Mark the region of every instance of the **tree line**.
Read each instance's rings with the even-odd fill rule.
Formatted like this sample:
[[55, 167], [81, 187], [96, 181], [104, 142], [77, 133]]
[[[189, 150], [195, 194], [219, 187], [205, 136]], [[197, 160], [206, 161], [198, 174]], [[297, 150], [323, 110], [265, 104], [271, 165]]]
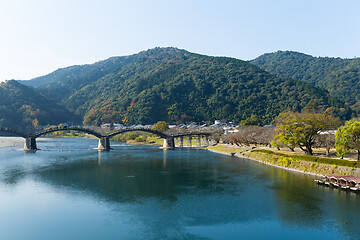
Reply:
[[275, 147], [279, 149], [285, 147], [292, 151], [297, 147], [309, 155], [314, 155], [314, 148], [325, 148], [328, 157], [330, 154], [330, 149], [335, 148], [338, 156], [342, 158], [346, 156], [349, 152], [357, 152], [357, 158], [360, 162], [360, 119], [355, 118], [348, 121], [343, 124], [338, 117], [334, 117], [326, 113], [296, 112], [285, 112], [279, 114], [274, 121], [275, 126], [266, 128], [255, 125], [243, 125], [239, 127], [238, 132], [224, 135], [223, 139], [225, 143], [235, 144], [239, 146], [254, 144], [265, 145]]

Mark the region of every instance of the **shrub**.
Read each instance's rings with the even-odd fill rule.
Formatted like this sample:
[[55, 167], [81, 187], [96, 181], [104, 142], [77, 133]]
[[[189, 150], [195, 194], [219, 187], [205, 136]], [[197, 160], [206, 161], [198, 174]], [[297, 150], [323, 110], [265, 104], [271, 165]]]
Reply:
[[[298, 155], [291, 155], [292, 158], [296, 158], [297, 160], [313, 162], [328, 164], [333, 164], [340, 166], [345, 166], [349, 167], [360, 168], [360, 166], [358, 162], [345, 160], [341, 159], [326, 158], [322, 158], [314, 156]], [[287, 154], [274, 152], [270, 150], [254, 150], [251, 152], [256, 152], [274, 155], [284, 157], [290, 157]]]
[[293, 159], [289, 157], [283, 157], [285, 158], [281, 158], [278, 163], [283, 166], [287, 167], [291, 165]]
[[136, 142], [146, 142], [147, 136], [143, 135], [141, 135], [137, 137], [133, 140]]
[[130, 132], [131, 133], [127, 133], [125, 138], [127, 139], [125, 140], [134, 140], [140, 135], [138, 133]]

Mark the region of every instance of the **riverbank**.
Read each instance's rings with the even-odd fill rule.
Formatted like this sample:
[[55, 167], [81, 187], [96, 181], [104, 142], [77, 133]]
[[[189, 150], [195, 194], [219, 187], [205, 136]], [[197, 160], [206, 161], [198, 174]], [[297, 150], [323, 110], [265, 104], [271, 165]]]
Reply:
[[20, 137], [0, 137], [0, 148], [5, 147], [9, 147], [19, 145], [23, 145], [24, 143], [24, 138]]
[[[238, 147], [231, 146], [227, 145], [218, 145], [214, 146], [209, 146], [207, 150], [218, 153], [222, 154], [231, 155], [237, 157], [241, 157], [268, 165], [304, 174], [319, 176], [334, 174], [339, 175], [345, 175], [357, 177], [360, 177], [360, 169], [358, 168], [346, 166], [340, 166], [332, 163], [328, 164], [323, 162], [329, 161], [329, 163], [332, 159], [322, 158], [318, 158], [314, 157], [315, 160], [311, 161], [306, 161], [307, 156], [298, 155], [292, 154], [279, 153], [274, 150], [265, 150], [262, 148]], [[338, 161], [337, 159], [333, 159], [334, 160]]]
[[[16, 137], [6, 136], [7, 137], [3, 136], [5, 137], [0, 137], [0, 148], [6, 147], [19, 146], [24, 146], [25, 140], [24, 142], [24, 138], [20, 137]], [[40, 137], [42, 138], [37, 138], [37, 142], [42, 141], [48, 141], [52, 138], [46, 138]]]
[[116, 141], [119, 142], [120, 142], [132, 145], [157, 145], [162, 146], [163, 144], [163, 139], [159, 139], [161, 140], [152, 141], [140, 142], [138, 142], [134, 140], [120, 141]]

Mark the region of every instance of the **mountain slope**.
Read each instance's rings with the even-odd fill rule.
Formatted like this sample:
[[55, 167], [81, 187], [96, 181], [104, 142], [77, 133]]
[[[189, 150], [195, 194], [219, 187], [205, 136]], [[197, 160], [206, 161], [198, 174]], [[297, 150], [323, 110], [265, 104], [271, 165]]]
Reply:
[[111, 72], [116, 71], [121, 65], [126, 64], [127, 57], [113, 57], [115, 58], [110, 58], [104, 61], [101, 61], [94, 64], [80, 65], [71, 66], [66, 68], [59, 69], [45, 76], [38, 77], [33, 79], [29, 81], [20, 81], [22, 84], [39, 89], [40, 91], [58, 102], [69, 96], [74, 92], [108, 74]]
[[37, 119], [39, 125], [56, 124], [71, 121], [79, 121], [78, 117], [68, 111], [68, 110], [36, 92], [34, 90], [15, 81], [8, 81], [6, 82], [0, 83], [0, 126], [14, 128], [20, 130], [28, 130], [32, 127], [34, 119]]
[[[231, 58], [221, 57], [213, 57], [196, 54], [174, 48], [155, 48], [135, 55], [111, 58], [91, 65], [75, 66], [73, 71], [69, 68], [59, 70], [42, 78], [45, 84], [39, 83], [39, 79], [31, 80], [28, 85], [37, 85], [39, 90], [50, 97], [56, 91], [61, 94], [57, 97], [65, 106], [83, 117], [86, 124], [99, 124], [105, 122], [122, 122], [131, 124], [140, 123], [151, 123], [161, 120], [172, 122], [183, 121], [196, 121], [220, 119], [239, 121], [255, 114], [259, 115], [263, 123], [268, 123], [283, 110], [301, 110], [310, 103], [318, 105], [323, 110], [332, 107], [329, 111], [344, 118], [350, 117], [352, 111], [342, 103], [330, 97], [328, 92], [299, 81], [280, 79], [247, 62]], [[94, 76], [94, 72], [98, 73], [102, 69], [107, 69], [106, 73]]]
[[343, 100], [351, 105], [355, 104], [360, 101], [360, 58], [348, 59], [321, 57], [312, 57], [312, 56], [296, 52], [288, 51], [277, 51], [279, 52], [265, 54], [249, 62], [279, 77], [288, 78], [304, 81], [323, 88], [329, 91], [331, 95]]

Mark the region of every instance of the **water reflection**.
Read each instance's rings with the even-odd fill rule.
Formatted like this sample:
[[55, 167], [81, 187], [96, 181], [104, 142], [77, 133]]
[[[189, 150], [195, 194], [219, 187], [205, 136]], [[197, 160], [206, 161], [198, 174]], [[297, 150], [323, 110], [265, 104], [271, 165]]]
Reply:
[[167, 157], [166, 154], [167, 156], [167, 151], [163, 151], [163, 167], [165, 171], [166, 167]]
[[101, 157], [102, 151], [98, 151], [98, 165], [101, 165]]
[[[203, 163], [197, 158], [193, 158], [183, 162], [179, 157], [180, 153], [173, 151], [171, 161], [167, 161], [167, 156], [171, 152], [155, 151], [145, 158], [143, 151], [135, 151], [131, 154], [113, 151], [115, 152], [101, 152], [96, 162], [90, 159], [89, 160], [68, 162], [68, 159], [62, 159], [51, 165], [37, 169], [32, 173], [37, 180], [51, 184], [56, 187], [59, 186], [64, 187], [79, 188], [83, 191], [89, 191], [91, 195], [97, 195], [108, 200], [117, 202], [130, 201], [153, 197], [163, 199], [172, 200], [176, 200], [178, 196], [182, 194], [201, 191], [216, 192], [223, 191], [225, 185], [229, 185], [228, 192], [232, 189], [237, 189], [236, 185], [231, 183], [233, 180], [223, 172], [214, 174], [215, 172], [223, 171], [216, 166], [219, 164], [214, 161]], [[101, 165], [98, 164], [101, 157]]]
[[[154, 147], [117, 145], [111, 152], [96, 152], [87, 148], [93, 143], [89, 140], [83, 147], [72, 151], [56, 151], [56, 143], [47, 143], [43, 150], [31, 155], [1, 151], [4, 157], [0, 161], [0, 186], [20, 186], [24, 181], [45, 184], [50, 190], [45, 191], [68, 196], [75, 196], [83, 202], [94, 201], [97, 205], [106, 206], [105, 214], [114, 216], [112, 223], [124, 222], [137, 229], [138, 239], [146, 237], [150, 239], [175, 238], [190, 238], [205, 237], [222, 239], [227, 235], [253, 239], [259, 237], [256, 227], [260, 225], [267, 239], [279, 239], [286, 233], [286, 239], [310, 239], [312, 235], [319, 239], [357, 239], [359, 234], [355, 224], [359, 219], [360, 212], [357, 208], [359, 195], [352, 193], [337, 191], [315, 185], [312, 177], [293, 173], [245, 160], [215, 154], [202, 150], [175, 150], [163, 151]], [[74, 140], [58, 140], [66, 150], [74, 146]], [[107, 237], [119, 236], [119, 232], [107, 229]], [[38, 195], [35, 190], [34, 195], [49, 202], [45, 195]], [[94, 212], [91, 203], [85, 211]], [[11, 204], [6, 198], [2, 203]], [[105, 223], [99, 222], [101, 226]]]
[[296, 174], [290, 174], [283, 170], [279, 170], [277, 171], [273, 171], [272, 178], [276, 180], [271, 187], [276, 192], [276, 205], [278, 214], [281, 219], [288, 224], [296, 226], [300, 225], [306, 227], [320, 226], [328, 221], [324, 217], [324, 213], [320, 206], [324, 204], [323, 200], [320, 197], [317, 192], [313, 190], [314, 185], [313, 178], [308, 178], [304, 177], [300, 179]]

